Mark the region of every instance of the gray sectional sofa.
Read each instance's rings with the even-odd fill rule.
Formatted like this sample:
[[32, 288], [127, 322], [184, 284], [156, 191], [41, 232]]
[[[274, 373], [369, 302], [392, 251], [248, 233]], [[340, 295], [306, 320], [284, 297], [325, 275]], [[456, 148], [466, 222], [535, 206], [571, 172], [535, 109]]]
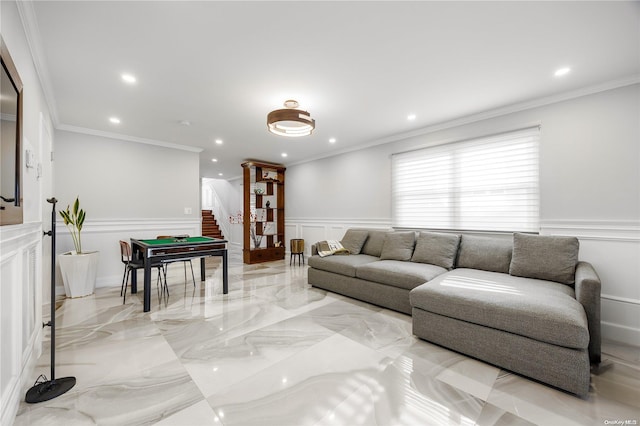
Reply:
[[361, 229], [349, 229], [341, 242], [352, 254], [319, 257], [313, 245], [309, 261], [308, 282], [313, 286], [412, 315], [413, 333], [418, 337], [581, 396], [588, 395], [590, 381], [590, 363], [600, 363], [600, 279], [590, 263], [578, 261], [578, 239], [571, 237], [557, 237], [522, 234], [490, 237], [444, 233]]

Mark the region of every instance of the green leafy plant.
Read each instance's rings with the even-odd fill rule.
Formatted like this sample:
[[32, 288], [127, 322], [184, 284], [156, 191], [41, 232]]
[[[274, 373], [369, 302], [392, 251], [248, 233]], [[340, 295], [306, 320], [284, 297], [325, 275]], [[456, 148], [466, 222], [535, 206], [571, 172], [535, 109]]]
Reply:
[[80, 206], [79, 197], [77, 197], [73, 205], [73, 210], [70, 210], [70, 206], [67, 206], [67, 209], [59, 212], [71, 234], [77, 254], [82, 254], [81, 239], [81, 232], [85, 218], [85, 212]]

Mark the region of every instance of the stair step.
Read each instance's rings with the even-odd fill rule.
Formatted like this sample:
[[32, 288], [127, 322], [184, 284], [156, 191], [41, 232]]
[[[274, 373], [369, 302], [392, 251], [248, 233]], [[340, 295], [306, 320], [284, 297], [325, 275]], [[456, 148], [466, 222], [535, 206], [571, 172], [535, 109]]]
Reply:
[[205, 236], [214, 238], [225, 239], [216, 220], [213, 214], [212, 210], [201, 210], [202, 222], [201, 220], [202, 228], [202, 235]]

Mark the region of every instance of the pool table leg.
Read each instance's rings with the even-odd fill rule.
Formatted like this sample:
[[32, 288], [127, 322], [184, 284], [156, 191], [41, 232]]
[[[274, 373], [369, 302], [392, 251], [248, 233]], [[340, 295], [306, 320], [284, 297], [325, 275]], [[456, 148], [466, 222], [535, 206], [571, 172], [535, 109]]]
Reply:
[[151, 262], [148, 258], [144, 258], [144, 305], [143, 312], [150, 312], [150, 306], [151, 290], [150, 292], [151, 284]]

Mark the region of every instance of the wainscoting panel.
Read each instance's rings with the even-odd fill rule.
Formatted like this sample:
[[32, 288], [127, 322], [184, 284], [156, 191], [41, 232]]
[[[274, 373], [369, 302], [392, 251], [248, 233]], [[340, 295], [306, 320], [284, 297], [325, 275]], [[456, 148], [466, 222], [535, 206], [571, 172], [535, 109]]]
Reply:
[[40, 257], [42, 251], [39, 242], [35, 241], [31, 245], [27, 246], [23, 252], [23, 257], [22, 264], [23, 268], [22, 275], [23, 279], [22, 284], [22, 293], [21, 298], [23, 318], [22, 325], [22, 344], [23, 358], [27, 358], [33, 345], [32, 339], [35, 335], [34, 331], [36, 324], [36, 312], [41, 309], [42, 303], [36, 289], [40, 284], [41, 271], [38, 269], [41, 264]]
[[311, 256], [311, 246], [317, 242], [322, 240], [333, 239], [332, 237], [327, 237], [327, 231], [325, 227], [315, 225], [307, 224], [302, 224], [299, 228], [299, 238], [305, 238], [305, 256]]
[[564, 220], [562, 221], [544, 221], [541, 227], [541, 234], [577, 236], [580, 242], [580, 259], [593, 264], [602, 282], [601, 310], [602, 314], [602, 332], [603, 338], [638, 346], [640, 346], [640, 221], [602, 221]]
[[30, 373], [41, 352], [42, 330], [41, 272], [42, 232], [41, 223], [29, 223], [18, 225], [1, 227], [0, 232], [0, 314], [1, 320], [0, 327], [0, 424], [11, 424], [28, 381], [34, 381]]
[[[117, 219], [85, 222], [82, 232], [82, 245], [83, 251], [99, 251], [100, 255], [96, 287], [120, 286], [124, 267], [121, 261], [119, 244], [120, 240], [130, 241], [131, 238], [142, 239], [152, 239], [160, 235], [178, 235], [185, 234], [194, 236], [201, 234], [201, 221], [200, 217], [185, 219]], [[56, 222], [57, 243], [56, 254], [61, 254], [75, 249], [70, 234], [63, 222]], [[56, 289], [56, 294], [65, 294], [59, 267], [57, 268]], [[199, 263], [195, 262], [194, 271], [197, 263], [199, 269]]]
[[286, 225], [287, 239], [296, 238], [301, 238], [305, 239], [305, 256], [310, 255], [311, 245], [319, 241], [328, 240], [341, 240], [348, 228], [366, 228], [389, 229], [391, 225], [390, 219], [373, 219], [361, 220], [350, 218], [334, 218], [330, 219], [316, 218], [307, 219], [291, 218], [286, 218]]
[[[290, 240], [297, 238], [302, 238], [300, 235], [298, 226], [294, 224], [291, 224], [285, 221], [285, 242], [284, 240], [285, 248], [286, 253], [290, 252]], [[308, 241], [305, 240], [305, 253], [307, 250]]]
[[20, 257], [17, 252], [7, 253], [3, 251], [3, 255], [0, 261], [1, 274], [0, 279], [0, 315], [2, 319], [0, 326], [0, 363], [2, 367], [0, 371], [0, 399], [2, 407], [14, 405], [19, 384], [20, 362], [20, 337], [18, 332], [22, 321], [18, 295], [20, 282], [18, 272], [20, 268]]

